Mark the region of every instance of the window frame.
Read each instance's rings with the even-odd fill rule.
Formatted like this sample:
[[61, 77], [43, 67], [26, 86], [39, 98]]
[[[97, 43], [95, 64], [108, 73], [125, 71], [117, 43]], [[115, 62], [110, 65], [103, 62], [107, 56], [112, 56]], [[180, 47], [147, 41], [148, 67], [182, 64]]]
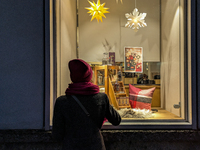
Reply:
[[[200, 73], [200, 61], [196, 58], [200, 57], [200, 53], [198, 49], [200, 45], [197, 41], [198, 40], [200, 35], [198, 34], [197, 30], [197, 26], [200, 26], [199, 21], [198, 19], [197, 21], [197, 11], [198, 9], [198, 14], [200, 14], [199, 6], [197, 0], [190, 0], [191, 2], [191, 15], [190, 13], [191, 19], [191, 24], [189, 25], [191, 29], [191, 41], [186, 40], [191, 43], [191, 93], [191, 104], [192, 122], [188, 121], [188, 118], [181, 120], [152, 120], [154, 121], [150, 120], [139, 121], [137, 120], [133, 122], [131, 121], [122, 120], [121, 124], [118, 126], [113, 126], [108, 123], [104, 123], [106, 124], [102, 127], [102, 130], [113, 129], [125, 130], [136, 129], [197, 129], [197, 122], [198, 122], [198, 126], [200, 129], [200, 118], [198, 121], [197, 119], [198, 116], [200, 116], [200, 110], [197, 111], [197, 105], [200, 109], [200, 104], [198, 100], [199, 99], [198, 94], [199, 91], [200, 93], [200, 88], [198, 88], [199, 83], [200, 81], [197, 77], [197, 73]], [[50, 122], [50, 20], [49, 18], [51, 13], [49, 8], [50, 6], [50, 1], [55, 1], [53, 0], [46, 0], [44, 1], [45, 5], [44, 21], [45, 39], [44, 38], [45, 46], [45, 71], [44, 104], [44, 128], [45, 130], [49, 130], [51, 129]], [[188, 48], [186, 48], [186, 56], [188, 55], [187, 50], [188, 52]], [[188, 114], [190, 113], [187, 108], [186, 110]], [[186, 5], [188, 8], [188, 3], [186, 0]], [[187, 43], [185, 46], [188, 47]], [[185, 75], [187, 76], [188, 71]], [[187, 14], [187, 10], [185, 13]], [[186, 33], [186, 37], [188, 36]], [[188, 17], [185, 18], [188, 19]], [[188, 20], [185, 21], [188, 22]], [[187, 67], [190, 68], [190, 66]]]

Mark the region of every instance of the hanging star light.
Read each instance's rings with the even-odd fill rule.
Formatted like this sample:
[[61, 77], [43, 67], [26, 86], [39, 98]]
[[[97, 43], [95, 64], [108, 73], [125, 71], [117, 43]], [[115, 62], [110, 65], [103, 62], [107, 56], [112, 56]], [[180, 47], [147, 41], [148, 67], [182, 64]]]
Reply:
[[99, 23], [99, 19], [102, 23], [102, 17], [106, 18], [106, 15], [105, 17], [104, 13], [108, 13], [110, 12], [106, 10], [110, 9], [105, 7], [104, 8], [105, 4], [106, 3], [100, 4], [100, 0], [97, 1], [97, 5], [93, 0], [93, 3], [88, 0], [89, 4], [90, 2], [91, 7], [87, 8], [89, 7], [84, 8], [90, 11], [86, 13], [90, 13], [90, 16], [92, 16], [91, 21], [95, 18], [96, 18]]
[[144, 18], [145, 18], [147, 14], [145, 13], [140, 13], [140, 16], [138, 10], [139, 9], [135, 8], [132, 13], [133, 14], [126, 13], [125, 16], [127, 19], [128, 20], [126, 24], [125, 23], [125, 27], [128, 27], [134, 29], [135, 32], [137, 32], [140, 26], [141, 27], [146, 27], [147, 25], [145, 22]]

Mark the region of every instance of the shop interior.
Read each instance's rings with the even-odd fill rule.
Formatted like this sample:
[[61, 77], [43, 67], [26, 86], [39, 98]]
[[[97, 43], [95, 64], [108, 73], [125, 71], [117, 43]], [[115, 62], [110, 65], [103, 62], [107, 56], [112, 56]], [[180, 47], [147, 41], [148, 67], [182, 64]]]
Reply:
[[[73, 58], [79, 58], [84, 60], [90, 64], [94, 72], [92, 81], [99, 86], [100, 90], [108, 95], [111, 104], [120, 114], [124, 120], [182, 120], [186, 118], [187, 94], [188, 76], [184, 73], [186, 72], [187, 56], [185, 55], [187, 38], [186, 29], [187, 25], [186, 20], [186, 13], [185, 0], [97, 0], [93, 1], [81, 0], [74, 1], [74, 0], [63, 1], [55, 1], [54, 23], [56, 26], [52, 28], [54, 35], [56, 32], [56, 40], [54, 39], [52, 53], [57, 55], [53, 57], [56, 64], [52, 70], [56, 70], [56, 93], [56, 97], [64, 94], [65, 89], [71, 81], [69, 77], [69, 71], [67, 65], [68, 61]], [[103, 14], [94, 15], [92, 11], [97, 5], [103, 10]], [[51, 105], [52, 107], [54, 102], [52, 98]]]

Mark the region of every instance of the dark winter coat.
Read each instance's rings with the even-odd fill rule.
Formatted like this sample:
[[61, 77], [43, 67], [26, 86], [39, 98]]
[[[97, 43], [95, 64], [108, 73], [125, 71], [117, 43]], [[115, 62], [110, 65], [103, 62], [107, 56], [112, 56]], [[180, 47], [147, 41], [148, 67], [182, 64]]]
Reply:
[[111, 124], [115, 125], [119, 125], [121, 121], [121, 117], [113, 108], [109, 103], [107, 95], [103, 93], [99, 93], [94, 95], [75, 95], [90, 114], [90, 119], [83, 111], [75, 100], [69, 95], [62, 96], [57, 99], [54, 108], [53, 125], [52, 134], [54, 138], [58, 140], [63, 142], [63, 149], [72, 150], [104, 150], [105, 148], [103, 138], [100, 132], [105, 116]]

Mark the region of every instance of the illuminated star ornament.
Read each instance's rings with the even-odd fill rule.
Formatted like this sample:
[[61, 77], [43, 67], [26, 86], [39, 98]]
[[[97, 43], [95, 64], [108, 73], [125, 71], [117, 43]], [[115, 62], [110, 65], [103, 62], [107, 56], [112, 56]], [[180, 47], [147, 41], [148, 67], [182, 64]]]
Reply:
[[125, 23], [125, 27], [128, 27], [134, 29], [135, 32], [137, 32], [140, 26], [141, 27], [146, 27], [147, 25], [145, 22], [144, 18], [145, 18], [147, 14], [145, 13], [140, 13], [140, 15], [137, 8], [135, 8], [132, 13], [133, 14], [126, 13], [125, 16], [127, 19], [128, 20], [126, 24]]
[[89, 7], [84, 8], [90, 11], [86, 13], [90, 13], [90, 16], [92, 16], [91, 21], [95, 18], [96, 18], [99, 23], [99, 19], [102, 23], [102, 17], [106, 18], [107, 17], [103, 14], [108, 13], [110, 12], [106, 10], [110, 9], [105, 7], [104, 8], [105, 4], [106, 3], [100, 4], [100, 0], [97, 1], [97, 5], [93, 0], [93, 3], [88, 0], [89, 4], [90, 2], [91, 7], [87, 8]]

